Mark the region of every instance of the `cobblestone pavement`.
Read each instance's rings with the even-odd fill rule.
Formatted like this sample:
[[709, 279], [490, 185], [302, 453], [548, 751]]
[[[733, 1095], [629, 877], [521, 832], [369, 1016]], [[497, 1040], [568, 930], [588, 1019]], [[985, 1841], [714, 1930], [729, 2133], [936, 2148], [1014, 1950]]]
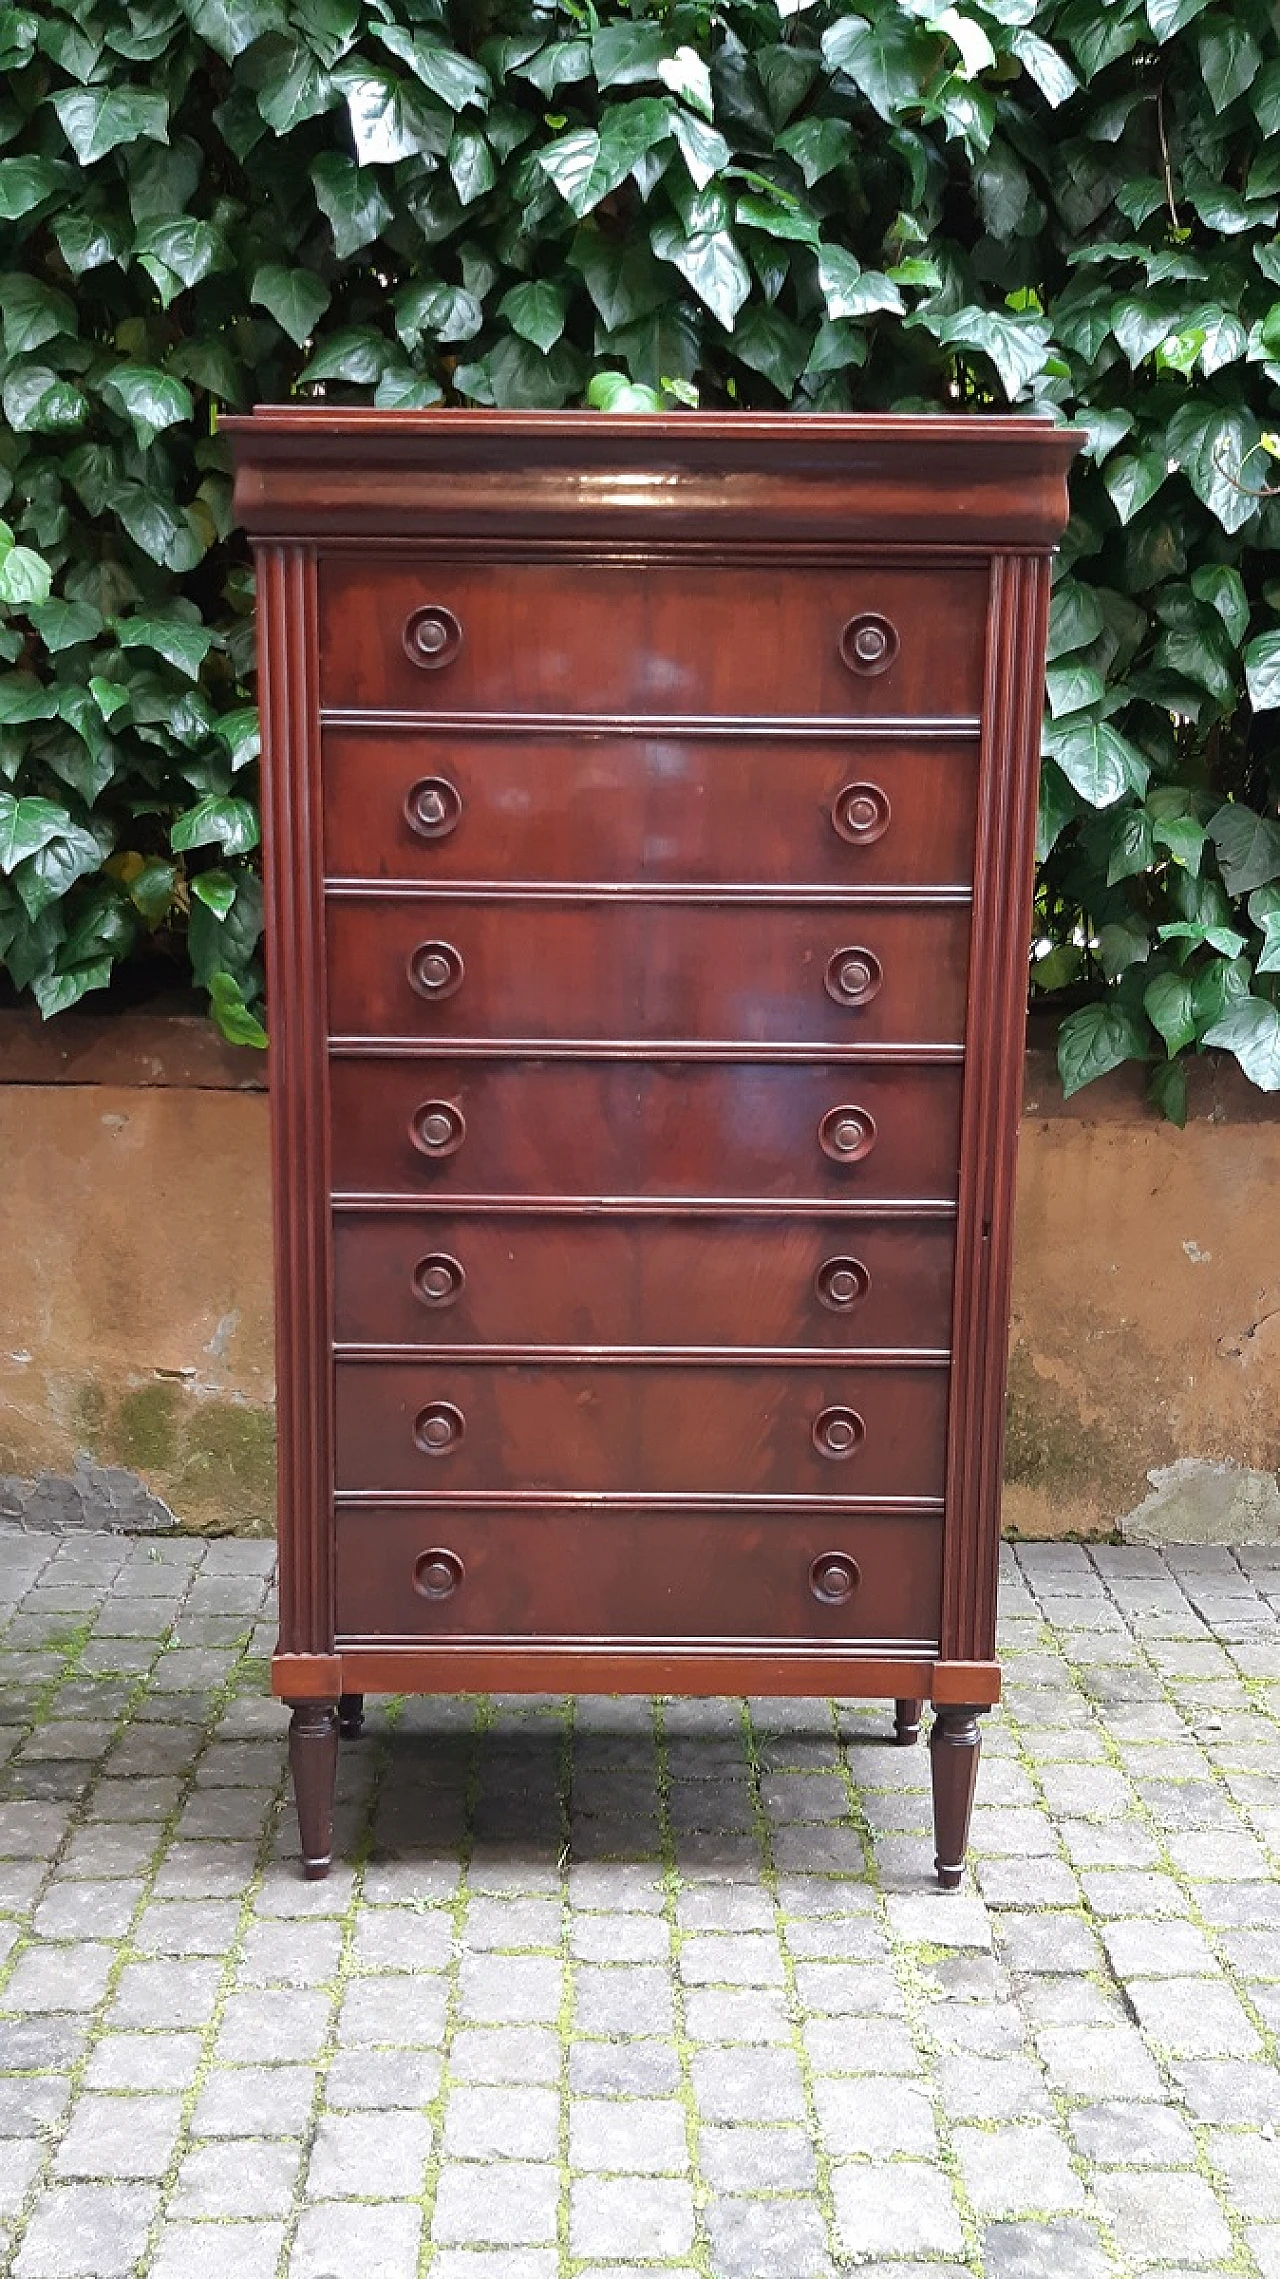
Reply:
[[367, 1738], [342, 1750], [339, 1868], [320, 1886], [298, 1880], [284, 1786], [283, 1713], [264, 1696], [269, 1555], [264, 1545], [0, 1534], [0, 2266], [15, 2279], [629, 2279], [657, 2271], [713, 2279], [813, 2279], [854, 2267], [906, 2279], [961, 2265], [990, 2279], [1105, 2279], [1108, 2272], [1280, 2279], [1280, 1553], [1033, 1547], [1006, 1557], [1006, 1704], [988, 1723], [969, 1885], [954, 1897], [931, 1888], [924, 1751], [890, 1746], [888, 1705], [504, 1700], [372, 1706]]

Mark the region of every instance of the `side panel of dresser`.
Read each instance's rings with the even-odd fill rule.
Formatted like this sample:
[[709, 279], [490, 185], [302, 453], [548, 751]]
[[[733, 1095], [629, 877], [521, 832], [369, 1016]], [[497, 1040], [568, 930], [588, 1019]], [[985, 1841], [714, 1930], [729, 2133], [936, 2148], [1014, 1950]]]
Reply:
[[[313, 550], [262, 545], [257, 550], [260, 635], [267, 972], [271, 1010], [271, 1114], [276, 1262], [276, 1311], [280, 1631], [275, 1674], [276, 1691], [311, 1697], [337, 1691], [333, 1641], [331, 1282], [324, 916], [321, 870], [316, 568]], [[306, 1667], [290, 1674], [287, 1657], [307, 1657]]]
[[1030, 938], [1044, 645], [1049, 597], [1049, 564], [1043, 557], [997, 557], [992, 563], [967, 1032], [968, 1044], [962, 1113], [959, 1204], [952, 1348], [954, 1354], [947, 1476], [941, 1645], [950, 1699], [964, 1699], [964, 1665], [973, 1666], [973, 1701], [993, 1700], [995, 1629], [1014, 1181], [1025, 1025], [1027, 953]]

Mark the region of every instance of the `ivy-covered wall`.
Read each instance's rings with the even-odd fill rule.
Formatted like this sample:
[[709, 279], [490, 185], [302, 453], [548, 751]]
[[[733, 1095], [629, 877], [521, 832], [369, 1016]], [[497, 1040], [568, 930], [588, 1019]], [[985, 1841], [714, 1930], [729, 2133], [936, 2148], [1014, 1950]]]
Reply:
[[853, 12], [825, 0], [729, 0], [602, 12], [588, 0], [42, 0], [0, 8], [0, 401], [0, 950], [13, 984], [54, 1014], [139, 960], [196, 977], [230, 1038], [262, 1041], [250, 569], [231, 520], [218, 408], [311, 393], [388, 405], [874, 408], [1028, 407], [1089, 429], [1053, 613], [1035, 987], [1068, 1008], [1060, 1059], [1069, 1088], [1125, 1058], [1149, 1059], [1156, 1098], [1179, 1116], [1186, 1054], [1207, 1041], [1232, 1049], [1256, 1083], [1280, 1088], [1279, 586], [1271, 424], [1280, 425], [1280, 34], [1264, 0], [875, 0]]

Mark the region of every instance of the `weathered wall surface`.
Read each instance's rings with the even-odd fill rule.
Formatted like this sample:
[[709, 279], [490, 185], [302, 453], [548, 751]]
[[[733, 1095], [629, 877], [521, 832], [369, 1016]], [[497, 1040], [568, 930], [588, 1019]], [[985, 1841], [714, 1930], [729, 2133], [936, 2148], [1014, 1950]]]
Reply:
[[[4, 1265], [0, 1353], [0, 1508], [55, 1511], [104, 1496], [127, 1509], [136, 1476], [189, 1526], [267, 1529], [273, 1510], [273, 1389], [266, 1105], [261, 1061], [220, 1045], [203, 1023], [131, 1016], [66, 1018], [45, 1030], [24, 1015], [0, 1016], [0, 1196]], [[1119, 1075], [1064, 1105], [1047, 1054], [1031, 1053], [1022, 1137], [1007, 1452], [1006, 1526], [1028, 1535], [1107, 1533], [1130, 1514], [1129, 1532], [1243, 1540], [1280, 1526], [1280, 1114], [1217, 1062], [1199, 1068], [1186, 1132], [1161, 1125], [1142, 1105], [1140, 1078]]]

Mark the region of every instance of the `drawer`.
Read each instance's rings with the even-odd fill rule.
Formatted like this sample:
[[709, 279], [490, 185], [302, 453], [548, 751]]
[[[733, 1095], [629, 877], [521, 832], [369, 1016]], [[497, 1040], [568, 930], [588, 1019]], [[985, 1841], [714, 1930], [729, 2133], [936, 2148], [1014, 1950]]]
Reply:
[[334, 1332], [340, 1344], [558, 1346], [790, 1347], [854, 1351], [877, 1347], [946, 1349], [950, 1344], [954, 1237], [950, 1221], [878, 1221], [848, 1216], [797, 1220], [503, 1213], [465, 1216], [409, 1209], [393, 1212], [339, 1211], [334, 1222]]
[[320, 700], [326, 707], [402, 711], [742, 717], [975, 716], [982, 700], [988, 579], [984, 568], [742, 567], [687, 562], [483, 563], [345, 555], [321, 558], [319, 573]]
[[373, 1507], [337, 1511], [336, 1608], [339, 1638], [496, 1637], [562, 1639], [567, 1637], [819, 1639], [936, 1646], [940, 1622], [941, 1524], [930, 1516], [848, 1513], [754, 1516], [718, 1511], [695, 1517], [667, 1513], [480, 1510], [437, 1512]]
[[691, 907], [650, 902], [542, 902], [331, 897], [327, 913], [330, 1022], [336, 1034], [406, 1038], [681, 1040], [776, 1043], [959, 1043], [964, 1035], [969, 932], [968, 908]]
[[329, 1068], [333, 1186], [342, 1193], [677, 1198], [956, 1199], [961, 1080], [960, 1068], [647, 1061], [510, 1061], [437, 1057], [334, 1057]]
[[424, 725], [420, 732], [328, 728], [323, 741], [324, 862], [328, 876], [422, 881], [720, 883], [835, 886], [968, 884], [974, 868], [978, 758], [977, 737], [666, 735], [641, 727], [637, 733], [450, 733]]
[[336, 1488], [340, 1491], [532, 1491], [600, 1493], [937, 1497], [943, 1490], [949, 1372], [943, 1366], [801, 1365], [599, 1363], [564, 1365], [424, 1360], [400, 1362], [338, 1362], [335, 1373]]

